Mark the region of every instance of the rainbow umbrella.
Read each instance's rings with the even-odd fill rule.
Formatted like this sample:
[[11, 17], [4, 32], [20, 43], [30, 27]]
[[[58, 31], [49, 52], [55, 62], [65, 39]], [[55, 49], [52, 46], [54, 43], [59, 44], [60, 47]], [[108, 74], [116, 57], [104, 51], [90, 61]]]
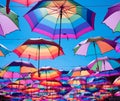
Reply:
[[47, 86], [52, 87], [61, 87], [62, 85], [63, 84], [59, 81], [55, 80], [42, 80], [40, 83], [40, 85], [46, 86], [49, 87]]
[[83, 41], [82, 41], [77, 45], [76, 46], [74, 49], [74, 53], [78, 55], [82, 55], [86, 56], [87, 55], [91, 55], [95, 54], [95, 55], [97, 59], [97, 54], [102, 54], [100, 53], [104, 54], [103, 53], [113, 50], [114, 48], [115, 50], [116, 42], [112, 41], [113, 40], [106, 39], [102, 37], [95, 37], [93, 38], [89, 38]]
[[95, 14], [94, 12], [79, 4], [72, 0], [51, 0], [49, 1], [42, 1], [37, 4], [29, 11], [25, 14], [25, 18], [29, 24], [32, 30], [32, 31], [37, 32], [41, 34], [47, 35], [48, 36], [53, 39], [59, 39], [59, 44], [60, 46], [60, 42], [61, 38], [77, 38], [82, 35], [94, 29], [94, 22]]
[[[44, 67], [40, 68], [37, 72], [35, 72], [31, 74], [31, 78], [37, 80], [55, 80], [53, 79], [57, 78], [61, 76], [61, 73], [58, 69], [54, 68], [47, 66], [49, 67]], [[39, 72], [40, 75], [38, 75], [38, 71]]]
[[108, 78], [103, 77], [99, 77], [91, 76], [87, 78], [86, 81], [88, 85], [99, 85], [108, 84], [109, 83], [107, 79]]
[[89, 69], [90, 68], [84, 67], [77, 67], [75, 68], [68, 73], [68, 76], [69, 74], [72, 78], [76, 77], [80, 77], [89, 76], [94, 73], [94, 71]]
[[73, 78], [69, 80], [68, 79], [68, 83], [72, 86], [70, 87], [77, 88], [82, 88], [82, 85], [86, 85], [86, 81], [85, 78], [80, 77], [77, 77]]
[[[29, 39], [21, 45], [12, 51], [15, 52], [19, 57], [30, 58], [35, 60], [46, 59], [53, 59], [59, 56], [64, 54], [64, 53], [61, 47], [56, 43], [52, 41], [39, 38], [33, 38]], [[38, 61], [38, 70], [40, 67], [40, 61]]]
[[[108, 7], [108, 11], [105, 17], [104, 18], [103, 23], [105, 23], [109, 28], [113, 30], [113, 32], [120, 32], [120, 16], [119, 18], [120, 14], [120, 3], [116, 4], [112, 6], [109, 8]], [[114, 20], [113, 21], [113, 19], [114, 19]]]
[[4, 67], [0, 72], [0, 77], [14, 79], [23, 78], [23, 76], [26, 76], [31, 73], [37, 71], [36, 69], [31, 63], [23, 61], [13, 61], [13, 62]]
[[18, 15], [12, 11], [11, 10], [9, 14], [6, 13], [6, 8], [4, 6], [0, 5], [0, 34], [1, 36], [5, 36], [5, 35], [10, 33], [14, 31], [19, 29], [18, 26]]
[[9, 53], [12, 52], [4, 46], [5, 45], [0, 44], [0, 56], [5, 56]]
[[89, 63], [87, 67], [92, 70], [95, 71], [102, 71], [113, 70], [117, 68], [119, 68], [120, 64], [120, 58], [113, 58], [107, 57], [103, 57], [101, 58], [97, 58], [97, 59], [92, 61], [92, 62]]

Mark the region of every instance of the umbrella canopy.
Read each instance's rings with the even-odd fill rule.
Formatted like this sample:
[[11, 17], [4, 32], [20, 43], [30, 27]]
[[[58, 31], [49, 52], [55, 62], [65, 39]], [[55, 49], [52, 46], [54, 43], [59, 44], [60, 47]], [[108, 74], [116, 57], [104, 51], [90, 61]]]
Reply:
[[[56, 78], [61, 76], [61, 73], [58, 69], [50, 67], [44, 67], [40, 68], [37, 72], [32, 73], [31, 76], [32, 79], [43, 80], [54, 80]], [[38, 71], [39, 73], [41, 75], [38, 75]]]
[[50, 0], [48, 1], [44, 1], [40, 2], [33, 7], [29, 12], [25, 14], [25, 18], [28, 22], [29, 23], [32, 30], [32, 31], [37, 32], [41, 34], [47, 35], [48, 36], [53, 39], [60, 38], [77, 38], [83, 34], [90, 31], [94, 29], [94, 20], [95, 14], [94, 12], [79, 4], [72, 0]]
[[92, 61], [92, 62], [89, 63], [87, 67], [92, 70], [95, 71], [102, 71], [113, 70], [120, 67], [120, 58], [113, 58], [107, 57], [103, 57], [101, 58], [97, 58], [97, 59]]
[[[52, 59], [56, 58], [56, 57], [64, 54], [62, 48], [56, 43], [52, 41], [39, 38], [33, 38], [29, 39], [21, 45], [12, 51], [15, 52], [19, 57], [30, 58], [35, 60], [44, 59]], [[58, 52], [59, 48], [60, 50], [59, 55]]]
[[68, 75], [69, 75], [74, 78], [75, 77], [80, 77], [89, 76], [93, 73], [95, 72], [86, 67], [77, 67], [75, 68], [71, 71], [70, 71]]
[[[24, 76], [28, 75], [30, 73], [37, 71], [36, 69], [31, 63], [23, 61], [15, 61], [11, 63], [4, 67], [0, 73], [0, 77], [8, 78], [12, 78], [10, 79], [15, 78], [22, 78]], [[23, 75], [24, 74], [26, 75]]]
[[[103, 23], [104, 23], [110, 28], [114, 31], [112, 32], [116, 32], [116, 31], [120, 32], [120, 16], [119, 18], [120, 14], [120, 3], [116, 4], [112, 6], [109, 8], [108, 7], [108, 11], [105, 17], [104, 18]], [[113, 19], [114, 19], [114, 20], [113, 21]]]
[[4, 6], [0, 5], [0, 35], [5, 36], [5, 35], [10, 33], [14, 31], [19, 29], [18, 26], [18, 15], [12, 11], [11, 10], [9, 14], [6, 13], [6, 8]]
[[80, 55], [85, 55], [83, 56], [95, 54], [96, 56], [99, 52], [99, 54], [103, 53], [102, 54], [104, 53], [112, 50], [115, 49], [116, 44], [117, 43], [111, 40], [107, 39], [106, 39], [102, 37], [96, 37], [92, 38], [89, 38], [79, 43], [74, 49], [74, 53]]
[[4, 45], [0, 44], [0, 56], [6, 56], [7, 54], [11, 52], [11, 51], [7, 49]]
[[40, 85], [43, 85], [49, 87], [58, 87], [62, 86], [62, 83], [60, 81], [54, 80], [42, 80], [40, 83]]

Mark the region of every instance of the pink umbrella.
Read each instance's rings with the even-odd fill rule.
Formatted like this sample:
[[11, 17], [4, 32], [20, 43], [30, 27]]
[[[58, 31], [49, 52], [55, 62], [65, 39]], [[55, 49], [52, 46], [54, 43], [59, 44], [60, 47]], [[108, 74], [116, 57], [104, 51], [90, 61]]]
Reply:
[[116, 31], [120, 32], [120, 3], [116, 4], [112, 6], [109, 8], [108, 7], [108, 11], [103, 21], [103, 23], [104, 23], [110, 28], [114, 31], [112, 32], [116, 32]]

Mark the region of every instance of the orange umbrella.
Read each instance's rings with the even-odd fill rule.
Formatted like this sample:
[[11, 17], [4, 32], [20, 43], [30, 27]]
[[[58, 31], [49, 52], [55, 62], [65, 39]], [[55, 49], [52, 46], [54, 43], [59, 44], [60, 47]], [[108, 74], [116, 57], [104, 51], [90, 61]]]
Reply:
[[[31, 78], [33, 79], [42, 80], [52, 80], [56, 78], [61, 76], [61, 73], [58, 69], [50, 67], [43, 67], [41, 68], [37, 71], [36, 72], [31, 74]], [[38, 72], [39, 72], [39, 73], [38, 74]], [[40, 75], [39, 76], [39, 74], [40, 74]]]

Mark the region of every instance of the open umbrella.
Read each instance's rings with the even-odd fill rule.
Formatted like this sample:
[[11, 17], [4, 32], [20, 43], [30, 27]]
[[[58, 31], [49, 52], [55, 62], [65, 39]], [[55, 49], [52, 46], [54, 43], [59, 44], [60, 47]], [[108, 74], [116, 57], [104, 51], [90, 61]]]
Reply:
[[[30, 60], [30, 58], [35, 60], [48, 59], [53, 59], [59, 56], [64, 54], [62, 48], [56, 43], [52, 41], [39, 38], [31, 38], [33, 39], [29, 39], [21, 45], [12, 51], [14, 52], [20, 57], [29, 58]], [[38, 61], [38, 70], [40, 67], [40, 61]]]
[[37, 32], [41, 34], [47, 35], [48, 36], [53, 39], [59, 39], [59, 44], [60, 46], [60, 42], [61, 38], [77, 38], [82, 35], [94, 29], [94, 20], [95, 14], [94, 12], [79, 4], [72, 0], [51, 0], [49, 1], [45, 1], [39, 2], [29, 11], [24, 16], [28, 23], [29, 23], [32, 30], [32, 31]]
[[[105, 17], [104, 18], [103, 23], [104, 23], [110, 28], [114, 31], [112, 32], [118, 32], [116, 31], [120, 32], [120, 16], [119, 18], [120, 14], [120, 3], [116, 4], [112, 6], [109, 8], [108, 7], [108, 11]], [[113, 19], [114, 19], [114, 20], [113, 21]]]
[[78, 67], [74, 68], [74, 69], [70, 71], [68, 75], [71, 75], [69, 76], [73, 78], [78, 77], [82, 77], [89, 76], [94, 73], [94, 71], [89, 69], [90, 68], [84, 67]]
[[0, 5], [0, 34], [1, 36], [5, 36], [6, 34], [10, 34], [9, 33], [19, 29], [18, 26], [18, 15], [12, 11], [11, 10], [9, 14], [6, 13], [6, 8], [4, 6]]
[[92, 37], [94, 38], [89, 38], [81, 42], [77, 45], [76, 46], [74, 49], [75, 54], [82, 55], [87, 56], [85, 55], [90, 55], [95, 54], [97, 57], [98, 52], [99, 54], [103, 53], [102, 54], [104, 53], [112, 50], [115, 49], [116, 44], [117, 43], [113, 41], [102, 37]]
[[[31, 76], [32, 79], [41, 80], [55, 80], [53, 79], [57, 78], [61, 76], [61, 73], [58, 69], [50, 67], [44, 67], [40, 68], [37, 72], [32, 73]], [[41, 75], [38, 75], [38, 71], [39, 73]]]
[[4, 46], [5, 45], [0, 44], [0, 56], [5, 56], [9, 53], [12, 52]]
[[105, 57], [101, 57], [103, 58], [98, 58], [89, 63], [87, 67], [92, 70], [95, 71], [102, 71], [113, 70], [120, 67], [120, 58], [115, 58]]
[[21, 77], [26, 76], [31, 73], [37, 71], [36, 69], [31, 63], [22, 61], [13, 61], [13, 62], [4, 67], [0, 72], [0, 77], [14, 79], [23, 78]]

